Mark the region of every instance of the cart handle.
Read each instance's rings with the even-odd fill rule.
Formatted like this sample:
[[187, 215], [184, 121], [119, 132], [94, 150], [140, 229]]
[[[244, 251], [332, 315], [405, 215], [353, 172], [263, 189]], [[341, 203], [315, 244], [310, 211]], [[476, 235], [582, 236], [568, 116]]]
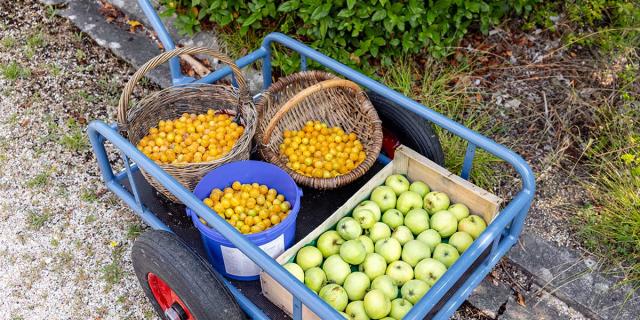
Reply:
[[269, 141], [272, 133], [280, 119], [291, 109], [297, 105], [309, 96], [319, 91], [330, 88], [343, 87], [354, 90], [358, 94], [363, 93], [362, 89], [355, 83], [351, 81], [343, 79], [331, 79], [329, 80], [322, 81], [299, 92], [286, 102], [275, 114], [268, 124], [263, 137], [262, 142], [265, 146]]
[[239, 101], [252, 101], [249, 93], [249, 89], [245, 78], [240, 69], [231, 58], [213, 49], [204, 47], [184, 47], [167, 51], [153, 58], [140, 67], [125, 86], [120, 98], [118, 108], [118, 119], [120, 130], [126, 130], [128, 123], [127, 113], [128, 113], [130, 99], [135, 86], [145, 74], [173, 58], [183, 54], [206, 54], [219, 60], [228, 65], [232, 71], [238, 86], [239, 96]]

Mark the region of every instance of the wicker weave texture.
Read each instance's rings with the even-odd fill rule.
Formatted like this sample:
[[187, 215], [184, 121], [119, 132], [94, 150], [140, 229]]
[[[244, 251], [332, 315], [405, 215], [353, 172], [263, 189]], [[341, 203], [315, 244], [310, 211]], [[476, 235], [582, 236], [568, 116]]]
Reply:
[[[130, 142], [135, 145], [148, 133], [150, 128], [157, 126], [160, 120], [171, 120], [179, 118], [183, 113], [205, 114], [210, 108], [219, 113], [226, 113], [234, 116], [236, 122], [245, 127], [244, 131], [230, 152], [221, 158], [208, 162], [181, 164], [157, 164], [189, 190], [193, 190], [202, 177], [212, 170], [221, 165], [236, 160], [244, 160], [249, 158], [251, 147], [251, 140], [255, 132], [257, 113], [248, 92], [244, 78], [236, 65], [231, 66], [239, 88], [227, 85], [197, 84], [178, 85], [155, 92], [141, 99], [133, 108], [129, 108], [129, 100], [134, 86], [145, 73], [168, 60], [172, 57], [187, 53], [191, 54], [204, 53], [211, 55], [228, 64], [233, 64], [232, 60], [208, 48], [181, 48], [166, 52], [148, 62], [140, 68], [125, 87], [120, 100], [119, 111], [119, 126], [126, 134]], [[179, 202], [177, 198], [160, 183], [147, 173], [142, 171], [143, 175], [152, 186], [172, 201]]]
[[[319, 189], [333, 189], [352, 182], [364, 174], [374, 163], [380, 151], [382, 140], [381, 122], [373, 106], [362, 90], [344, 87], [323, 88], [300, 99], [300, 92], [323, 81], [337, 79], [335, 75], [319, 71], [305, 71], [282, 78], [271, 86], [265, 93], [257, 106], [259, 117], [256, 132], [256, 140], [260, 154], [266, 160], [280, 167], [293, 177], [295, 181], [303, 185]], [[279, 146], [283, 141], [283, 130], [301, 130], [305, 123], [314, 120], [319, 120], [325, 122], [330, 126], [339, 126], [346, 132], [353, 132], [363, 144], [363, 148], [367, 155], [365, 160], [351, 171], [346, 174], [331, 178], [316, 178], [302, 175], [286, 167], [287, 158], [279, 153]], [[300, 100], [279, 118], [273, 127], [271, 134], [267, 134], [271, 122], [281, 108], [291, 99]], [[263, 143], [266, 135], [267, 142]]]

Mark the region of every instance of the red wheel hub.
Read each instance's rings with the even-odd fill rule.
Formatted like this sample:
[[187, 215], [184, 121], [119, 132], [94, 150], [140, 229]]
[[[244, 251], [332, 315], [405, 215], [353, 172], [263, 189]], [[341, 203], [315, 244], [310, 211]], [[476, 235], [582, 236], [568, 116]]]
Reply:
[[149, 273], [147, 277], [148, 283], [152, 293], [153, 293], [154, 297], [162, 309], [167, 319], [172, 320], [193, 320], [196, 318], [191, 315], [189, 310], [178, 296], [165, 281], [163, 281], [160, 277], [153, 273]]
[[400, 141], [394, 133], [390, 130], [384, 127], [382, 129], [383, 133], [382, 148], [382, 152], [386, 154], [389, 158], [393, 159], [395, 151], [396, 148], [401, 145]]

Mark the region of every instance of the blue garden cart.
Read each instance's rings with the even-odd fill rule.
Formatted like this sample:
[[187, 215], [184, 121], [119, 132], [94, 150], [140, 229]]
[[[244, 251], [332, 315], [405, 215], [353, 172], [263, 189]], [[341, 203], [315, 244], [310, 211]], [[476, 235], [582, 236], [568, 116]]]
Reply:
[[[282, 267], [272, 258], [251, 242], [140, 151], [119, 133], [117, 126], [94, 120], [88, 127], [88, 134], [106, 186], [126, 203], [152, 230], [146, 232], [137, 239], [132, 250], [132, 260], [141, 285], [158, 313], [167, 319], [237, 319], [246, 318], [263, 319], [286, 318], [285, 314], [261, 295], [258, 281], [245, 282], [228, 280], [217, 274], [203, 258], [203, 250], [198, 233], [184, 211], [185, 206], [190, 208], [293, 295], [294, 319], [301, 319], [303, 305], [324, 319], [337, 319], [342, 316]], [[441, 164], [442, 152], [430, 125], [436, 125], [464, 139], [468, 143], [460, 176], [465, 179], [469, 178], [476, 149], [481, 148], [512, 166], [521, 182], [520, 190], [503, 208], [486, 230], [461, 257], [411, 310], [404, 319], [448, 319], [501, 258], [517, 241], [535, 192], [535, 178], [528, 164], [516, 153], [327, 56], [283, 34], [271, 33], [265, 37], [260, 48], [235, 61], [240, 68], [257, 63], [261, 64], [264, 89], [268, 88], [272, 81], [271, 50], [274, 43], [285, 47], [300, 55], [300, 70], [306, 70], [309, 59], [329, 70], [366, 88], [372, 101], [381, 112], [384, 128], [391, 128], [401, 141]], [[296, 241], [315, 228], [389, 160], [390, 150], [384, 148], [378, 162], [365, 176], [338, 191], [305, 190], [297, 226]], [[231, 76], [231, 68], [225, 67], [197, 80], [182, 74], [177, 57], [169, 61], [173, 85], [195, 82], [213, 83]], [[137, 0], [166, 50], [175, 49], [174, 43], [149, 0]], [[160, 197], [141, 175], [140, 170], [145, 170], [185, 205], [174, 204]], [[106, 146], [112, 144], [124, 164], [124, 170], [116, 172]]]

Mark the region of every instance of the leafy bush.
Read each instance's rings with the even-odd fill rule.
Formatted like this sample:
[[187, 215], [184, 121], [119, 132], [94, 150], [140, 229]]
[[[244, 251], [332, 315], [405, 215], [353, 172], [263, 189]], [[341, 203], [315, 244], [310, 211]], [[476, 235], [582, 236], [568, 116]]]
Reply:
[[327, 54], [345, 63], [365, 69], [372, 67], [381, 61], [383, 65], [390, 65], [394, 58], [406, 53], [416, 53], [425, 49], [436, 57], [444, 56], [450, 47], [455, 46], [471, 27], [478, 28], [484, 33], [488, 32], [490, 26], [499, 23], [503, 17], [511, 13], [522, 14], [530, 11], [539, 0], [470, 0], [400, 1], [378, 0], [361, 1], [351, 0], [298, 0], [276, 1], [261, 0], [243, 1], [209, 0], [160, 0], [166, 9], [162, 15], [169, 16], [177, 14], [176, 26], [183, 34], [201, 30], [202, 25], [209, 22], [221, 27], [229, 27], [234, 32], [256, 32], [261, 35], [273, 31], [279, 31], [296, 37]]

